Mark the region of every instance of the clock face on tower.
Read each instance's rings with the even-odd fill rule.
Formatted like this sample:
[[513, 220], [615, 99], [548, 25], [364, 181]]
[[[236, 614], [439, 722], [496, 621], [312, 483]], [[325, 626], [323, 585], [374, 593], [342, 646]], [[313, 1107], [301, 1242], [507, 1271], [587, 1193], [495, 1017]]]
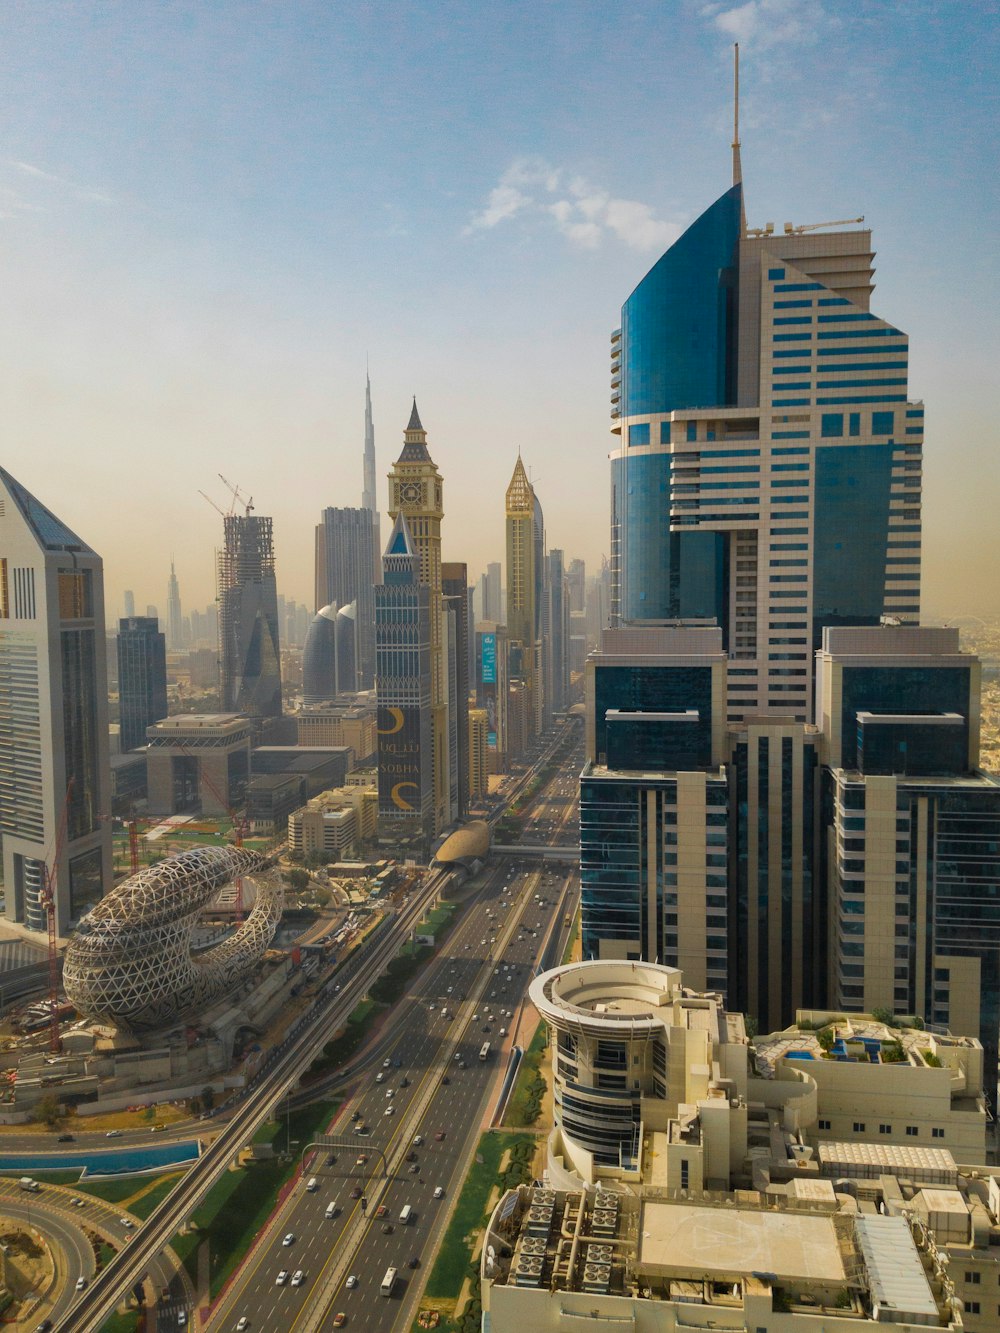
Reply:
[[402, 503], [407, 504], [416, 504], [420, 502], [422, 497], [422, 489], [420, 484], [416, 482], [408, 482], [401, 485], [400, 492], [400, 498]]

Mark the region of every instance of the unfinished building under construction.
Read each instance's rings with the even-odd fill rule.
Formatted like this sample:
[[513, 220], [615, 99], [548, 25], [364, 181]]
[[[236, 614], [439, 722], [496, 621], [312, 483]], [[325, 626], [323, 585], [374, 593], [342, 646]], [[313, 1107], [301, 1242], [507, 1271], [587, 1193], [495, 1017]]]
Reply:
[[271, 518], [248, 513], [224, 515], [224, 546], [218, 557], [218, 582], [221, 709], [261, 718], [280, 717], [282, 708], [276, 583]]

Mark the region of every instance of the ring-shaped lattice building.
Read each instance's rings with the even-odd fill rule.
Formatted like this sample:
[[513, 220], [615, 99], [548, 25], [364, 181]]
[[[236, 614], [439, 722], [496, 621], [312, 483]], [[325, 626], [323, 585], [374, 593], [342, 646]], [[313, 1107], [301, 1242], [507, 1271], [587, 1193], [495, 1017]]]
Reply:
[[267, 862], [258, 853], [233, 847], [207, 847], [189, 850], [130, 876], [106, 896], [81, 920], [65, 952], [63, 978], [67, 998], [88, 1018], [132, 1032], [155, 1031], [196, 1015], [237, 987], [264, 954], [280, 919], [283, 895], [279, 885], [257, 880], [255, 905], [241, 926], [215, 946], [194, 953], [191, 938], [202, 911], [221, 887], [237, 877], [262, 869]]

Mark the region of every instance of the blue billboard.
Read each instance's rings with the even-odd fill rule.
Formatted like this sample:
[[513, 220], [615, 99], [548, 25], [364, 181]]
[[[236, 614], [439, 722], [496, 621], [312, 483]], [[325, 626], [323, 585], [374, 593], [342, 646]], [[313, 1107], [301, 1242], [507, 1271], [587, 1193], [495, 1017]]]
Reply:
[[492, 633], [482, 633], [481, 638], [481, 680], [484, 685], [489, 684], [495, 685], [497, 680], [496, 669], [496, 635]]

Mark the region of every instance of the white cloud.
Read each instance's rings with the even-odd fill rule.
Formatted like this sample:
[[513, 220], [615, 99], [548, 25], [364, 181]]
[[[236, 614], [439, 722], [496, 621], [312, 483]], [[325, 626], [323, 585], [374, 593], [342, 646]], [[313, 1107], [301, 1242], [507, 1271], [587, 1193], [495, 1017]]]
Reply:
[[741, 49], [761, 51], [783, 44], [811, 44], [817, 40], [819, 30], [825, 25], [826, 17], [821, 0], [748, 0], [744, 4], [729, 8], [713, 4], [705, 6], [701, 11], [703, 16], [711, 19], [713, 26], [731, 40], [740, 43]]
[[[50, 199], [68, 196], [83, 202], [104, 205], [115, 205], [118, 201], [105, 191], [82, 185], [22, 160], [8, 159], [3, 165], [23, 180], [26, 189], [37, 195]], [[0, 218], [8, 219], [18, 213], [47, 211], [44, 207], [26, 198], [18, 191], [0, 181]]]
[[578, 248], [596, 249], [609, 235], [641, 251], [665, 248], [679, 235], [680, 227], [656, 217], [649, 205], [633, 200], [617, 198], [579, 176], [569, 176], [565, 169], [552, 166], [540, 158], [516, 158], [489, 194], [483, 207], [472, 216], [463, 233], [469, 235], [482, 230], [488, 230], [517, 217], [551, 220], [559, 232]]

